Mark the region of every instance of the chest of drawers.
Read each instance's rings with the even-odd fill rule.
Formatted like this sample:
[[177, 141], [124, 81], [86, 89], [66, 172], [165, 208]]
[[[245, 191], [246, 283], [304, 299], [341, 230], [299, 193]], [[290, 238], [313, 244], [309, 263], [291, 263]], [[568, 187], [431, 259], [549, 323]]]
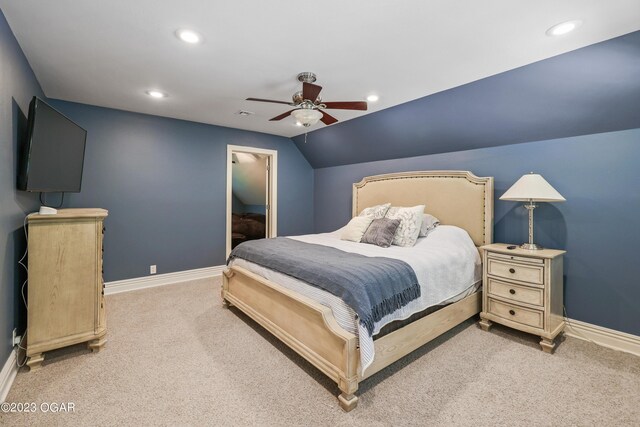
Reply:
[[488, 331], [494, 322], [513, 328], [540, 336], [540, 346], [545, 352], [552, 353], [556, 346], [555, 339], [564, 327], [563, 304], [563, 255], [566, 251], [547, 249], [535, 250], [507, 249], [508, 244], [490, 244], [482, 247], [483, 253], [483, 307], [480, 324], [483, 330]]
[[99, 351], [106, 343], [106, 322], [104, 293], [102, 249], [104, 226], [104, 221], [109, 213], [103, 209], [60, 209], [56, 215], [45, 215], [33, 214], [28, 217], [28, 298], [26, 352], [28, 359], [27, 364], [31, 370], [39, 369], [44, 361], [44, 352], [71, 345], [86, 342], [89, 349]]

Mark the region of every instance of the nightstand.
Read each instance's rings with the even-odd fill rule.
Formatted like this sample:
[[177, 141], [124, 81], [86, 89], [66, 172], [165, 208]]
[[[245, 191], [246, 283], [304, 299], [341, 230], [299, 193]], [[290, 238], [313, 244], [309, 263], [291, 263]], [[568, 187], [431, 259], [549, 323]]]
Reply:
[[563, 304], [563, 255], [566, 251], [547, 249], [534, 250], [516, 249], [507, 249], [508, 244], [492, 244], [481, 247], [483, 254], [483, 307], [480, 324], [483, 330], [488, 331], [494, 322], [542, 337], [540, 344], [543, 351], [552, 354], [556, 346], [555, 339], [564, 327]]

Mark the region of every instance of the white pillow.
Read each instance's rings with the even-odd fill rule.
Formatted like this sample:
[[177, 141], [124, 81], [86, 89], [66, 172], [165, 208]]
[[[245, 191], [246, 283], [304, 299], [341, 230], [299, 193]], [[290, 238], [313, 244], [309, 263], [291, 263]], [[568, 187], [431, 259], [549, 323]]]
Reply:
[[391, 205], [390, 203], [383, 204], [374, 206], [366, 208], [358, 215], [361, 216], [373, 216], [373, 219], [379, 219], [384, 218], [387, 212]]
[[359, 216], [352, 218], [349, 222], [342, 230], [340, 237], [341, 240], [345, 240], [357, 242], [360, 242], [364, 234], [369, 226], [373, 220], [373, 216]]
[[400, 223], [393, 240], [393, 245], [408, 247], [415, 245], [421, 229], [425, 205], [420, 205], [412, 207], [391, 207], [387, 212], [385, 216], [386, 218], [395, 219], [400, 219]]
[[428, 233], [440, 224], [440, 222], [437, 218], [430, 214], [424, 214], [420, 232], [418, 237], [427, 237]]

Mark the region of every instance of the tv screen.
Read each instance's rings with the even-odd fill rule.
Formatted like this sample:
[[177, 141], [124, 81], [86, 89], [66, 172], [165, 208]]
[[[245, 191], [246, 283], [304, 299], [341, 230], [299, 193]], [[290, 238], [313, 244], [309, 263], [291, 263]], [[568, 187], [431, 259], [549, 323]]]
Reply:
[[27, 138], [22, 157], [18, 179], [18, 189], [26, 191], [39, 192], [80, 192], [86, 139], [87, 132], [82, 128], [39, 98], [35, 97], [31, 102], [29, 110]]

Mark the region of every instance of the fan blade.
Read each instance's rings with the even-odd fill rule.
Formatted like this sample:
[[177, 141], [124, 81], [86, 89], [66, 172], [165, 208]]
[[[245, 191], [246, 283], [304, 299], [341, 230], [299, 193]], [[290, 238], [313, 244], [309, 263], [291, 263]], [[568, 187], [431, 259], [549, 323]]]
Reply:
[[361, 101], [356, 102], [322, 102], [326, 107], [324, 108], [331, 109], [335, 109], [356, 110], [362, 110], [367, 111], [367, 102]]
[[320, 120], [326, 125], [330, 125], [334, 123], [338, 122], [338, 119], [328, 114], [321, 110], [318, 110], [322, 113], [323, 117]]
[[305, 82], [303, 82], [303, 98], [312, 102], [315, 102], [322, 89], [322, 87], [317, 85]]
[[290, 115], [292, 111], [298, 110], [300, 108], [297, 108], [284, 113], [275, 117], [270, 119], [270, 121], [278, 121], [283, 119]]
[[295, 105], [294, 103], [290, 102], [281, 101], [264, 99], [254, 98], [247, 98], [246, 100], [252, 101], [265, 102], [282, 104], [291, 105]]

